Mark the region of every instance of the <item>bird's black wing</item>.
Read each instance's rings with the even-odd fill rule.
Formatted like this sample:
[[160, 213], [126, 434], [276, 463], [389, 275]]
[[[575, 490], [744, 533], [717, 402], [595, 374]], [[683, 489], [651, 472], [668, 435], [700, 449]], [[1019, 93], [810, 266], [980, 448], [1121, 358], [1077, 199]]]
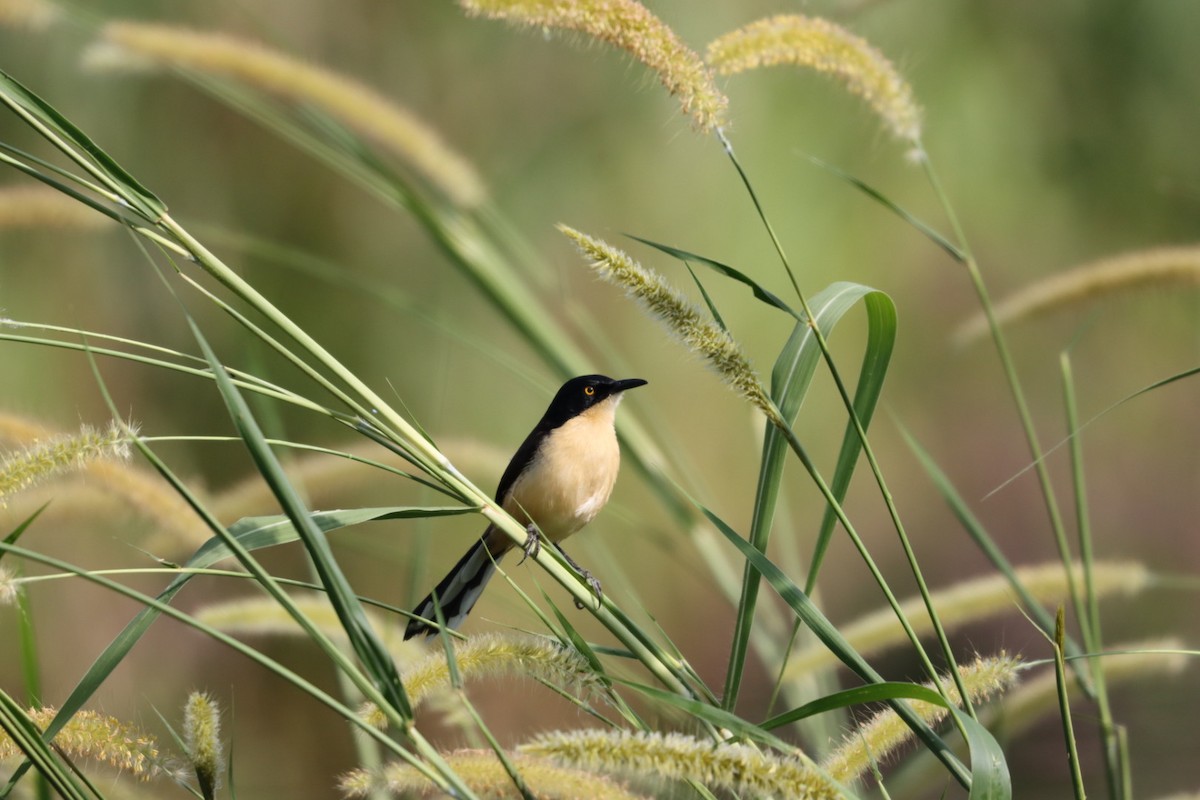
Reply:
[[496, 492], [495, 499], [497, 503], [503, 504], [516, 479], [527, 466], [531, 463], [543, 441], [550, 430], [539, 423], [529, 434], [513, 456], [502, 476]]

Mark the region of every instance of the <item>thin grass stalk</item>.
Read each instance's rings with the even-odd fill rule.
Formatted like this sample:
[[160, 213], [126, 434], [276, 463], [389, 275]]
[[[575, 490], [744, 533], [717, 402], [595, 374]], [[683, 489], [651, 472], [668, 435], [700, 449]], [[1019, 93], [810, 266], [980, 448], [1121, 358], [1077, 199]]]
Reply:
[[[1080, 432], [1073, 375], [1069, 353], [1065, 350], [1059, 355], [1063, 383], [1065, 413], [1069, 440], [1078, 538], [1083, 572], [1087, 615], [1079, 620], [1084, 644], [1088, 652], [1097, 653], [1103, 650], [1099, 603], [1094, 573], [1094, 559], [1082, 448], [1082, 436]], [[1108, 695], [1103, 659], [1091, 659], [1089, 664], [1096, 694], [1099, 732], [1102, 744], [1109, 795], [1114, 800], [1133, 800], [1130, 796], [1119, 794], [1123, 785], [1122, 774], [1129, 771], [1131, 765], [1121, 759], [1114, 720]]]
[[1054, 638], [1052, 643], [1054, 652], [1055, 675], [1060, 712], [1068, 754], [1068, 760], [1071, 772], [1073, 788], [1076, 800], [1086, 800], [1086, 796], [1071, 715], [1063, 652], [1064, 630], [1064, 608], [1060, 605], [1057, 612]]
[[[972, 718], [976, 716], [947, 636], [930, 599], [928, 588], [892, 497], [870, 444], [867, 435], [819, 325], [810, 324], [816, 342], [834, 380], [884, 500], [933, 625], [946, 662], [965, 709]], [[798, 297], [805, 318], [811, 321], [813, 316], [805, 295], [800, 288], [785, 252], [746, 173], [737, 159], [731, 144], [722, 132], [717, 132], [755, 207]], [[949, 702], [949, 698], [935, 668], [882, 576], [872, 565], [872, 573], [902, 622], [929, 678], [939, 693]], [[820, 488], [833, 509], [841, 509], [822, 479]], [[856, 547], [869, 563], [865, 547], [852, 532]], [[841, 511], [838, 518], [849, 534], [852, 530]], [[795, 452], [798, 440], [791, 434], [789, 438]], [[743, 642], [741, 658], [745, 658], [745, 646]], [[816, 470], [806, 465], [811, 475]], [[812, 592], [811, 582], [805, 591]]]
[[[1064, 564], [1069, 565], [1072, 560], [1060, 511], [1048, 470], [1044, 462], [1042, 449], [1017, 371], [996, 316], [993, 304], [977, 262], [953, 207], [932, 165], [929, 157], [920, 160], [926, 175], [948, 219], [958, 243], [969, 278], [985, 314], [990, 332], [1017, 410], [1024, 435], [1032, 457], [1057, 548]], [[1071, 595], [1077, 619], [1084, 620], [1085, 612], [1072, 576], [1068, 573]], [[1076, 676], [1082, 676], [1082, 670], [1075, 670]]]
[[[110, 357], [211, 380], [213, 379], [211, 372], [205, 369], [189, 367], [171, 362], [139, 355], [119, 350], [94, 347], [85, 344], [11, 334], [0, 332], [0, 341], [8, 341], [90, 353], [99, 356]], [[258, 379], [242, 378], [233, 378], [233, 382], [239, 389], [252, 392], [294, 405], [300, 408], [328, 416], [333, 414], [330, 410], [301, 396]], [[234, 370], [230, 370], [233, 375], [244, 374]]]
[[508, 776], [513, 786], [524, 800], [538, 800], [537, 796], [532, 793], [511, 759], [484, 721], [482, 717], [463, 691], [459, 687], [457, 694], [462, 705], [479, 730], [484, 736], [489, 747], [500, 762], [504, 771]]

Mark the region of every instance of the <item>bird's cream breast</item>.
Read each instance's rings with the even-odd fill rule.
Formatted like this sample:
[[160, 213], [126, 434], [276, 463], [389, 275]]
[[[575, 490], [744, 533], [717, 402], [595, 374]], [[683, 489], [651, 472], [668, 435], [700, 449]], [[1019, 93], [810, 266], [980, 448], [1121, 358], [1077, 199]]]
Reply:
[[504, 505], [507, 510], [519, 519], [531, 518], [546, 536], [555, 541], [565, 538], [591, 521], [609, 499], [619, 468], [619, 449], [613, 425], [617, 396], [596, 405], [560, 426], [549, 434], [530, 464], [515, 481]]

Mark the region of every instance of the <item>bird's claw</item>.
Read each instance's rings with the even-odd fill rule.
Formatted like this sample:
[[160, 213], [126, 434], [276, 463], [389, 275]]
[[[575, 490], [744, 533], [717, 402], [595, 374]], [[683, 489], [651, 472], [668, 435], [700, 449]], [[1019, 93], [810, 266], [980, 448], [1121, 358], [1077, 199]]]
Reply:
[[527, 529], [527, 538], [523, 547], [524, 555], [518, 563], [518, 565], [523, 564], [526, 559], [531, 557], [536, 558], [540, 552], [541, 540], [539, 533], [535, 528], [531, 527]]
[[[600, 581], [585, 569], [576, 567], [580, 575], [596, 595], [597, 609], [598, 611], [602, 604], [602, 589]], [[574, 598], [575, 607], [580, 610], [585, 609], [585, 604], [580, 598]]]

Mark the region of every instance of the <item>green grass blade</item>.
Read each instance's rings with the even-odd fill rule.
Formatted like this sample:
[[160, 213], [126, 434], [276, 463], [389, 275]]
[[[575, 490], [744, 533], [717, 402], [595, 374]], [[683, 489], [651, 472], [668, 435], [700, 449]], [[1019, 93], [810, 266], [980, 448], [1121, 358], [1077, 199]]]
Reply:
[[[894, 348], [897, 329], [897, 316], [895, 304], [887, 294], [879, 291], [869, 291], [861, 296], [868, 318], [868, 336], [855, 393], [853, 406], [865, 431], [869, 425], [878, 402]], [[830, 488], [840, 503], [847, 493], [862, 448], [862, 442], [852, 422], [847, 423]], [[820, 568], [837, 520], [832, 508], [826, 507], [815, 545], [805, 590], [810, 594], [814, 591]]]
[[[891, 353], [895, 335], [894, 306], [885, 294], [857, 283], [837, 282], [813, 296], [809, 306], [819, 329], [827, 336], [847, 312], [862, 299], [868, 313], [868, 346], [856, 396], [863, 398], [864, 410], [873, 410]], [[796, 418], [821, 357], [820, 347], [809, 324], [798, 322], [777, 358], [772, 372], [771, 397], [789, 426]], [[775, 514], [780, 483], [789, 447], [782, 433], [769, 424], [765, 430], [750, 533], [750, 543], [761, 552], [766, 551]], [[751, 562], [746, 563], [724, 691], [724, 708], [733, 708], [739, 693], [752, 630], [759, 586], [758, 574]], [[859, 442], [853, 430], [848, 430], [847, 439], [853, 436], [853, 444], [843, 444], [832, 489], [839, 501], [843, 498], [855, 465]], [[827, 515], [830, 533], [835, 520], [830, 510]], [[887, 323], [889, 307], [892, 323]], [[853, 459], [847, 453], [853, 447]]]
[[1054, 655], [1056, 685], [1060, 714], [1068, 756], [1068, 762], [1072, 778], [1072, 784], [1076, 800], [1085, 800], [1086, 796], [1070, 708], [1063, 650], [1065, 631], [1064, 608], [1060, 605], [1057, 610], [1054, 633], [1052, 643]]
[[42, 704], [41, 674], [36, 633], [28, 593], [24, 586], [18, 586], [15, 599], [19, 630], [18, 639], [21, 673], [29, 706], [39, 708]]
[[[1099, 603], [1095, 588], [1094, 573], [1094, 550], [1090, 521], [1082, 447], [1082, 437], [1075, 434], [1079, 425], [1073, 373], [1069, 353], [1064, 350], [1060, 355], [1060, 368], [1063, 387], [1065, 416], [1070, 443], [1071, 472], [1080, 558], [1083, 568], [1085, 614], [1079, 621], [1084, 646], [1090, 654], [1104, 650]], [[1093, 659], [1089, 663], [1096, 691], [1096, 701], [1098, 716], [1098, 731], [1101, 742], [1109, 797], [1113, 800], [1133, 800], [1120, 794], [1122, 772], [1129, 772], [1129, 763], [1121, 763], [1116, 732], [1105, 676], [1104, 659]]]
[[[28, 516], [9, 533], [3, 540], [5, 544], [15, 544], [30, 527], [33, 523], [46, 509], [49, 505], [49, 500]], [[4, 552], [0, 550], [0, 560], [3, 560]]]
[[[128, 173], [89, 137], [49, 104], [6, 73], [0, 70], [0, 99], [66, 154], [119, 194], [126, 203], [149, 221], [154, 222], [166, 211], [166, 205]], [[51, 132], [66, 137], [67, 143], [48, 135], [43, 126]], [[79, 151], [73, 151], [67, 144], [73, 145]]]
[[910, 225], [947, 253], [956, 261], [960, 263], [965, 262], [966, 256], [961, 249], [952, 243], [944, 236], [867, 183], [832, 164], [814, 156], [807, 156], [811, 162], [851, 185], [880, 204]]
[[321, 529], [314, 522], [263, 435], [244, 400], [219, 362], [194, 321], [188, 317], [192, 332], [208, 360], [219, 390], [237, 430], [247, 446], [258, 469], [287, 514], [305, 547], [354, 650], [378, 691], [403, 718], [411, 720], [412, 710], [392, 659], [376, 634], [336, 560]]
[[957, 708], [936, 691], [916, 684], [897, 682], [887, 682], [852, 688], [826, 696], [762, 723], [760, 727], [769, 730], [824, 712], [866, 703], [887, 702], [904, 699], [917, 700], [944, 707], [957, 718], [957, 722], [965, 733], [972, 764], [972, 782], [970, 798], [993, 800], [1008, 800], [1012, 797], [1011, 780], [1002, 748], [989, 731], [981, 724]]
[[705, 266], [750, 288], [756, 298], [770, 306], [783, 311], [799, 321], [803, 317], [776, 295], [767, 290], [756, 281], [737, 269], [703, 256], [636, 236], [627, 234], [630, 238], [659, 250], [680, 260], [686, 264], [695, 263]]
[[993, 489], [983, 498], [986, 499], [1003, 489], [1030, 470], [1035, 469], [1053, 453], [1069, 443], [1073, 438], [1078, 436], [1091, 425], [1123, 405], [1145, 394], [1165, 387], [1180, 380], [1200, 375], [1200, 366], [1172, 375], [1152, 383], [1122, 398], [1074, 428], [1071, 434], [1043, 452], [1040, 458], [1034, 460]]

